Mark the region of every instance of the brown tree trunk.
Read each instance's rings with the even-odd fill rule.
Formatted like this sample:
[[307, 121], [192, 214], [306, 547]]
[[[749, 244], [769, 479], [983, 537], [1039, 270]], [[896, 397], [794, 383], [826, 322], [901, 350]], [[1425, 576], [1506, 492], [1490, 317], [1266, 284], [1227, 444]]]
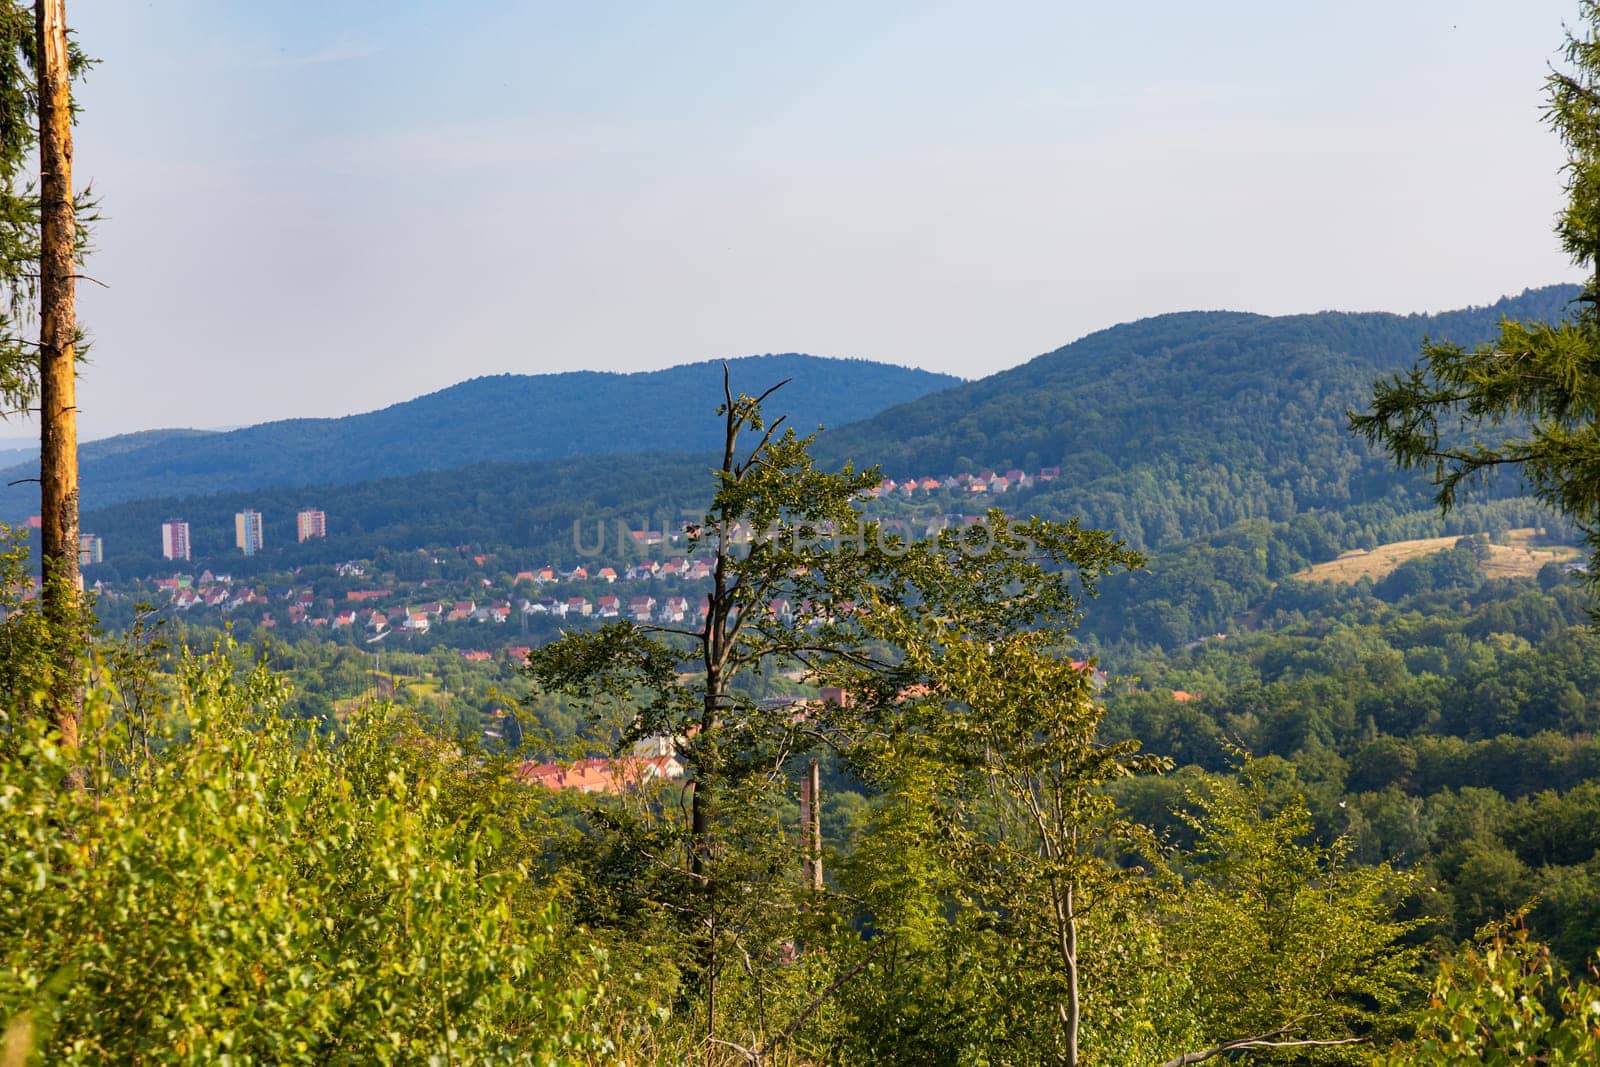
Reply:
[[75, 217], [73, 204], [70, 75], [64, 0], [35, 0], [35, 22], [38, 52], [41, 243], [40, 285], [41, 561], [44, 576], [43, 605], [52, 647], [50, 706], [64, 749], [77, 748], [82, 705], [81, 658], [84, 635], [80, 608], [82, 581], [79, 566], [79, 503], [75, 385]]
[[[708, 883], [712, 825], [714, 816], [716, 767], [711, 766], [710, 749], [703, 749], [694, 766], [689, 854], [690, 871], [704, 883]], [[708, 687], [700, 724], [700, 744], [708, 745], [707, 736], [716, 724], [716, 712], [720, 704], [720, 686], [714, 672], [708, 672]]]

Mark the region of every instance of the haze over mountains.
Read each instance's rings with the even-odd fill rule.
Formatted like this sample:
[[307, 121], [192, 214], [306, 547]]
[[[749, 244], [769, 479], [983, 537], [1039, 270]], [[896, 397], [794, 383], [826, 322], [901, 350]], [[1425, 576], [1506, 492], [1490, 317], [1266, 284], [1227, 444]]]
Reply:
[[[817, 450], [824, 463], [879, 464], [896, 478], [988, 469], [1062, 467], [1062, 477], [1028, 496], [1026, 510], [1112, 528], [1139, 548], [1159, 548], [1215, 533], [1249, 518], [1284, 521], [1313, 510], [1344, 513], [1367, 525], [1432, 508], [1425, 480], [1369, 453], [1345, 428], [1345, 410], [1362, 402], [1375, 376], [1411, 365], [1425, 336], [1473, 344], [1492, 337], [1501, 318], [1561, 319], [1577, 289], [1557, 286], [1523, 292], [1490, 306], [1430, 315], [1335, 312], [1279, 317], [1227, 312], [1180, 312], [1103, 330], [1013, 369], [968, 384], [895, 367], [791, 355], [735, 361], [734, 387], [751, 393], [793, 375], [772, 406], [802, 429], [828, 423]], [[154, 529], [179, 510], [197, 529], [230, 530], [232, 511], [253, 506], [269, 515], [268, 545], [286, 546], [293, 509], [316, 502], [330, 511], [328, 541], [281, 551], [352, 555], [376, 549], [469, 543], [570, 554], [572, 521], [615, 515], [634, 519], [703, 502], [721, 387], [720, 364], [699, 364], [648, 375], [581, 375], [479, 379], [384, 411], [338, 420], [301, 420], [128, 451], [85, 463], [86, 529], [105, 537], [107, 562], [136, 571], [157, 565]], [[235, 489], [182, 501], [205, 485]], [[8, 499], [12, 515], [26, 493]]]
[[[489, 461], [532, 460], [626, 452], [695, 451], [715, 446], [718, 432], [713, 420], [698, 417], [722, 396], [722, 363], [709, 361], [632, 374], [596, 372], [481, 377], [380, 410], [341, 418], [284, 420], [225, 432], [166, 430], [118, 436], [86, 444], [81, 451], [84, 508], [150, 497], [181, 497], [270, 487], [342, 484]], [[806, 430], [849, 422], [957, 383], [961, 379], [918, 369], [873, 362], [787, 354], [743, 357], [729, 361], [737, 387], [794, 379], [783, 395], [792, 423]], [[35, 487], [9, 485], [0, 496], [0, 517], [15, 519], [37, 511]], [[1, 472], [0, 481], [11, 482], [37, 476], [33, 457]]]

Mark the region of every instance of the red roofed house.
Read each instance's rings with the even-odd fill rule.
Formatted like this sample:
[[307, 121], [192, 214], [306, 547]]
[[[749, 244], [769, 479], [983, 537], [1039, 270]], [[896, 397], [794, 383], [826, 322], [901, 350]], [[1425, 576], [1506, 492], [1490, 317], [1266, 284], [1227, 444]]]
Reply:
[[585, 793], [620, 794], [656, 781], [682, 779], [684, 767], [671, 755], [645, 758], [608, 759], [596, 758], [580, 760], [570, 765], [555, 763], [534, 764], [530, 761], [521, 765], [516, 776], [526, 783], [554, 789], [570, 789]]
[[[1102, 688], [1109, 683], [1109, 675], [1105, 670], [1094, 669], [1090, 674], [1091, 684], [1097, 689]], [[1086, 659], [1072, 660], [1070, 666], [1077, 672], [1091, 672], [1091, 662]]]

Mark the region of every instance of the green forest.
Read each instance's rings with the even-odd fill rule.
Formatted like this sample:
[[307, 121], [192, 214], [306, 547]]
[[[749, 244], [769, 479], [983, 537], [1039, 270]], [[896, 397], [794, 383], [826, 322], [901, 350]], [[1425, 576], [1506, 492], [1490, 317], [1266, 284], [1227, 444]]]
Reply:
[[[370, 414], [215, 432], [153, 431], [78, 449], [77, 380], [95, 373], [74, 299], [102, 223], [95, 197], [73, 185], [74, 89], [95, 65], [66, 27], [63, 0], [0, 6], [0, 402], [39, 420], [39, 456], [16, 470], [0, 541], [0, 1064], [487, 1064], [747, 1067], [1595, 1064], [1600, 1058], [1600, 3], [1588, 1], [1546, 86], [1546, 117], [1567, 155], [1560, 246], [1591, 278], [1433, 315], [1179, 313], [1118, 326], [973, 382], [866, 361], [768, 355], [650, 373], [486, 377]], [[576, 531], [618, 519], [639, 529], [611, 562], [681, 555], [682, 571], [579, 572]], [[249, 507], [268, 514], [261, 553], [231, 550], [232, 514]], [[155, 531], [180, 513], [193, 531], [193, 560], [163, 558]], [[309, 504], [328, 509], [329, 534], [299, 541], [288, 517]], [[684, 602], [674, 614], [621, 610], [637, 588]], [[583, 613], [507, 599], [553, 586]]]

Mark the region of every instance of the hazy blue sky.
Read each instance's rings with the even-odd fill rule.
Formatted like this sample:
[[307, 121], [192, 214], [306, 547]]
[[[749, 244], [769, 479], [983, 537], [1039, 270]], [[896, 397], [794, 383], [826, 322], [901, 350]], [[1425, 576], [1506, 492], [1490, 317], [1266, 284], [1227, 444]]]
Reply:
[[84, 287], [81, 308], [97, 344], [81, 389], [88, 436], [166, 425], [216, 426], [372, 409], [479, 374], [597, 368], [628, 370], [770, 350], [867, 357], [978, 377], [1122, 320], [1188, 308], [1439, 310], [1574, 276], [1549, 231], [1560, 200], [1558, 143], [1540, 122], [1541, 84], [1573, 0], [1142, 3], [594, 3], [68, 0], [69, 18], [100, 65], [82, 90], [76, 173], [98, 187], [106, 215], [89, 272], [110, 288]]

